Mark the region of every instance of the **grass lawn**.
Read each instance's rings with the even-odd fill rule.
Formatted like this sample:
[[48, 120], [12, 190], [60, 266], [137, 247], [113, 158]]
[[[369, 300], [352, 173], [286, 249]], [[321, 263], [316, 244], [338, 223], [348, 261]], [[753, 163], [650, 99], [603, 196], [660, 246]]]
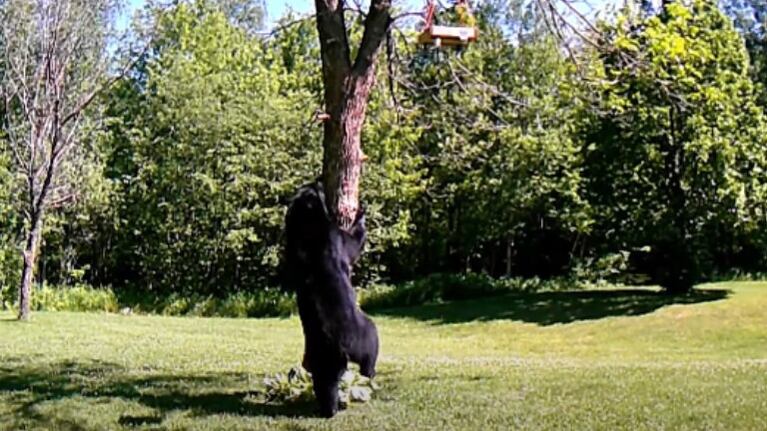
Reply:
[[703, 286], [701, 292], [680, 299], [656, 294], [653, 290], [633, 289], [511, 296], [379, 312], [374, 315], [383, 339], [378, 381], [384, 387], [369, 404], [353, 406], [330, 421], [314, 417], [312, 405], [260, 405], [254, 395], [264, 375], [284, 371], [301, 360], [302, 338], [298, 319], [232, 319], [156, 317], [66, 313], [35, 313], [31, 323], [16, 323], [11, 313], [0, 313], [0, 429], [62, 429], [85, 430], [130, 429], [338, 429], [444, 430], [527, 429], [674, 429], [767, 430], [767, 283], [722, 283]]

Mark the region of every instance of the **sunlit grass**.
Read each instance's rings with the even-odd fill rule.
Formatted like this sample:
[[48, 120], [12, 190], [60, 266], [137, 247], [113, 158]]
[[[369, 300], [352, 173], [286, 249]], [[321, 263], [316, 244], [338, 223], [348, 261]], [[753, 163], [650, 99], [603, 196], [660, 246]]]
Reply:
[[330, 421], [313, 417], [313, 406], [260, 405], [256, 393], [265, 374], [285, 371], [300, 361], [303, 341], [298, 319], [217, 319], [66, 313], [36, 313], [31, 323], [16, 323], [10, 313], [0, 314], [0, 429], [384, 429], [401, 430], [440, 429], [767, 429], [767, 283], [723, 283], [704, 286], [705, 292], [686, 297], [669, 297], [648, 289], [510, 296], [380, 312], [375, 316], [383, 341], [378, 381], [383, 387], [372, 402], [351, 408]]

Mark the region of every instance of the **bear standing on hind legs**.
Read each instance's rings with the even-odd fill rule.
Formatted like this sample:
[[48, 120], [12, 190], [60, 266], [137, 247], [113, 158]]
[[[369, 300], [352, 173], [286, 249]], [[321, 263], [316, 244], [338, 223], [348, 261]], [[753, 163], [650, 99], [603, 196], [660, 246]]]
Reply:
[[289, 206], [286, 217], [286, 246], [284, 267], [286, 288], [295, 290], [305, 341], [303, 365], [312, 375], [314, 390], [322, 416], [333, 417], [339, 408], [338, 388], [340, 380], [350, 361], [359, 364], [361, 374], [367, 377], [374, 377], [379, 345], [377, 330], [373, 322], [359, 309], [351, 282], [351, 270], [362, 251], [366, 235], [363, 211], [359, 210], [353, 226], [348, 232], [338, 228], [327, 209], [321, 183], [316, 182], [302, 187]]

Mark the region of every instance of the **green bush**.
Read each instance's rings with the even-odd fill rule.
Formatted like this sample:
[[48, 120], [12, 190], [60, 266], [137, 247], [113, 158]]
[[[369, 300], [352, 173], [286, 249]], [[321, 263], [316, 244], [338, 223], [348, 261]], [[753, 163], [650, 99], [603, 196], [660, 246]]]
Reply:
[[[164, 297], [141, 295], [123, 292], [119, 296], [110, 288], [97, 288], [79, 284], [74, 286], [45, 286], [33, 289], [32, 300], [32, 309], [38, 311], [111, 312], [116, 312], [122, 308], [126, 308], [132, 312], [173, 316], [224, 317], [265, 317], [288, 316], [296, 312], [296, 306], [294, 295], [275, 290], [263, 290], [251, 293], [237, 293], [224, 298], [217, 298], [212, 296], [172, 294]], [[17, 298], [0, 296], [0, 308], [17, 308]]]
[[[192, 308], [192, 303], [189, 298], [181, 295], [175, 294], [171, 294], [163, 304], [162, 308], [159, 313], [165, 315], [170, 315], [177, 316], [186, 314]], [[140, 310], [140, 307], [135, 307], [139, 310]]]
[[[252, 292], [239, 292], [222, 298], [197, 294], [183, 295], [175, 293], [167, 296], [151, 296], [138, 292], [119, 291], [119, 296], [110, 288], [96, 288], [85, 285], [77, 285], [70, 287], [45, 285], [41, 288], [35, 288], [32, 297], [32, 309], [40, 311], [116, 312], [122, 308], [127, 308], [131, 312], [172, 316], [220, 317], [245, 318], [290, 316], [297, 312], [295, 295], [276, 289], [265, 289]], [[482, 274], [435, 274], [428, 277], [396, 285], [377, 284], [358, 291], [359, 304], [366, 309], [376, 309], [413, 306], [432, 303], [479, 298], [518, 292], [536, 292], [579, 288], [580, 284], [564, 279], [543, 280], [536, 278], [518, 278], [494, 279]], [[8, 304], [14, 303], [6, 298]]]
[[275, 289], [265, 289], [252, 292], [238, 292], [223, 298], [207, 295], [190, 294], [184, 295], [175, 293], [167, 296], [161, 296], [149, 297], [145, 294], [140, 294], [133, 292], [122, 292], [120, 304], [131, 307], [133, 311], [143, 313], [160, 314], [170, 316], [225, 317], [243, 318], [248, 317], [267, 317], [288, 316], [296, 312], [294, 295]]
[[757, 272], [745, 271], [737, 268], [733, 268], [728, 271], [714, 273], [710, 278], [709, 282], [743, 281], [767, 281], [767, 272]]
[[2, 139], [2, 131], [0, 131], [0, 310], [10, 307], [16, 295], [16, 289], [19, 283], [19, 276], [21, 272], [21, 255], [18, 248], [18, 229], [19, 225], [18, 216], [14, 206], [14, 177], [11, 169], [9, 153], [4, 146]]
[[[312, 376], [299, 365], [290, 369], [287, 374], [279, 373], [265, 378], [262, 394], [262, 401], [266, 403], [295, 403], [306, 402], [314, 400]], [[346, 407], [351, 403], [364, 403], [369, 401], [375, 391], [380, 387], [370, 379], [361, 375], [356, 370], [347, 370], [343, 375], [340, 382], [338, 391], [341, 404]]]
[[105, 312], [116, 312], [119, 308], [117, 297], [113, 291], [109, 288], [96, 288], [84, 285], [77, 285], [70, 287], [58, 287], [45, 285], [42, 287], [34, 289], [31, 300], [33, 309], [39, 311], [67, 311], [90, 312], [104, 311]]
[[13, 247], [3, 243], [2, 233], [0, 233], [0, 309], [4, 309], [10, 307], [16, 299], [17, 293], [17, 287], [19, 283], [19, 275], [21, 271], [20, 265], [21, 259], [20, 254]]
[[560, 290], [580, 288], [580, 284], [567, 279], [512, 278], [494, 279], [488, 276], [480, 274], [469, 273], [467, 274], [434, 274], [424, 278], [394, 286], [388, 285], [375, 285], [359, 292], [359, 301], [361, 306], [366, 309], [375, 309], [410, 306], [448, 301], [461, 300], [486, 297], [518, 292], [531, 292]]
[[629, 251], [623, 250], [618, 252], [607, 254], [598, 258], [589, 257], [578, 261], [573, 266], [572, 273], [575, 279], [585, 282], [600, 285], [618, 281], [626, 276], [629, 269], [629, 260], [631, 255]]

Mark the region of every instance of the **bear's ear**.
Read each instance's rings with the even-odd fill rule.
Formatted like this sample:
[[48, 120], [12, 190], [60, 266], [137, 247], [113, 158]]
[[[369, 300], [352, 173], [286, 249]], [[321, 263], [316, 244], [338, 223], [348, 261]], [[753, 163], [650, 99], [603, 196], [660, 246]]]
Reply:
[[344, 237], [344, 249], [351, 263], [355, 263], [359, 258], [363, 249], [366, 237], [366, 233], [364, 209], [360, 208], [357, 213], [356, 219], [349, 232], [344, 232], [343, 239]]

